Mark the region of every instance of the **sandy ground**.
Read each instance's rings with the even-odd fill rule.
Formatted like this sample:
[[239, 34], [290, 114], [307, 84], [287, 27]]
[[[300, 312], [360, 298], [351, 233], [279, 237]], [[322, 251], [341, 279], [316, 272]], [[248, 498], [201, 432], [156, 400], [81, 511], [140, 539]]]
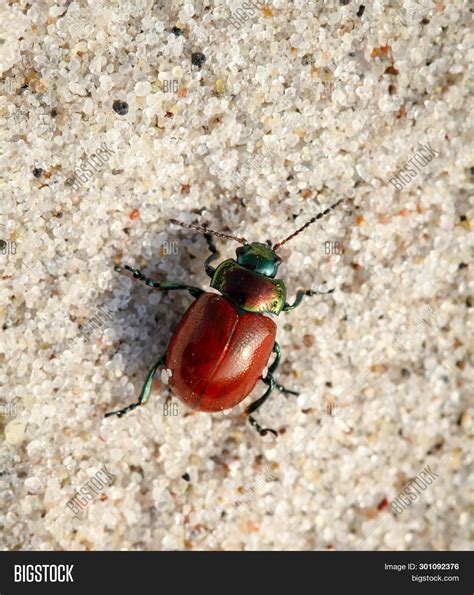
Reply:
[[[473, 160], [469, 129], [468, 67], [473, 55], [468, 2], [405, 1], [345, 2], [274, 1], [266, 5], [228, 1], [44, 2], [2, 2], [0, 43], [1, 189], [1, 365], [0, 546], [7, 549], [167, 549], [472, 550], [468, 524], [472, 370], [470, 359], [473, 209], [469, 204]], [[277, 381], [300, 392], [299, 398], [275, 393], [255, 417], [280, 433], [262, 438], [246, 422], [243, 408], [266, 389], [261, 382], [243, 405], [222, 414], [195, 413], [170, 397], [165, 375], [157, 374], [149, 404], [125, 417], [104, 419], [104, 413], [135, 400], [150, 366], [164, 353], [174, 328], [192, 299], [186, 292], [156, 292], [113, 270], [119, 262], [137, 266], [154, 278], [208, 286], [202, 263], [208, 253], [203, 235], [170, 225], [169, 218], [202, 224], [255, 241], [280, 240], [340, 197], [343, 205], [282, 248], [280, 272], [292, 300], [298, 288], [335, 289], [329, 296], [306, 298], [297, 310], [279, 315], [278, 339], [283, 353]], [[218, 239], [222, 257], [232, 257], [237, 243]]]

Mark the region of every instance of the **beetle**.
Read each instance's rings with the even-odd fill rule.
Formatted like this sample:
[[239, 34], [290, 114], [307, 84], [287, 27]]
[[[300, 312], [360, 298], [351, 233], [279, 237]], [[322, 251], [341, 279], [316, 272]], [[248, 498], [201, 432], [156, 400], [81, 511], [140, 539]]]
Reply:
[[[264, 403], [275, 388], [283, 393], [299, 395], [274, 381], [274, 374], [282, 356], [276, 337], [277, 326], [272, 317], [296, 308], [304, 297], [332, 293], [334, 289], [324, 292], [299, 289], [293, 303], [286, 302], [286, 288], [284, 282], [276, 277], [281, 260], [276, 251], [294, 237], [342, 203], [343, 198], [315, 216], [285, 239], [273, 245], [256, 242], [249, 243], [246, 239], [211, 230], [206, 227], [184, 223], [171, 219], [171, 223], [203, 232], [211, 253], [204, 262], [205, 271], [211, 279], [210, 286], [219, 293], [207, 292], [197, 287], [179, 283], [154, 281], [137, 269], [127, 265], [114, 267], [117, 272], [128, 271], [137, 279], [150, 287], [161, 290], [187, 290], [195, 299], [184, 314], [173, 334], [166, 353], [149, 370], [137, 402], [119, 410], [108, 412], [105, 417], [115, 415], [119, 417], [148, 402], [154, 377], [159, 367], [163, 364], [169, 373], [168, 383], [173, 393], [188, 406], [197, 411], [216, 412], [234, 407], [246, 398], [261, 379], [267, 386], [265, 393], [257, 400], [248, 406], [245, 412], [251, 425], [263, 436], [269, 433], [278, 434], [274, 429], [261, 427], [252, 414]], [[236, 259], [227, 259], [214, 268], [210, 263], [220, 256], [212, 236], [235, 240], [242, 245], [236, 250]], [[273, 352], [275, 356], [265, 376], [262, 375]]]

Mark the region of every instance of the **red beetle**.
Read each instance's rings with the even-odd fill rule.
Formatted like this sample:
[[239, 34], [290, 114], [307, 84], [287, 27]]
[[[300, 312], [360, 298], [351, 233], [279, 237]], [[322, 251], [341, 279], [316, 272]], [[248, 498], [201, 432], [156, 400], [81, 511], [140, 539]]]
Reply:
[[[340, 200], [313, 218], [284, 240], [276, 244], [249, 243], [244, 239], [213, 231], [201, 226], [189, 225], [171, 219], [172, 223], [204, 232], [211, 253], [205, 262], [205, 269], [211, 280], [210, 286], [221, 293], [206, 292], [199, 288], [178, 283], [153, 281], [138, 270], [127, 265], [123, 268], [133, 273], [133, 277], [156, 289], [165, 290], [188, 290], [195, 298], [176, 328], [166, 354], [150, 369], [137, 402], [119, 410], [107, 413], [106, 417], [113, 415], [121, 416], [147, 402], [157, 368], [164, 364], [169, 374], [168, 383], [175, 395], [188, 406], [198, 411], [217, 412], [234, 407], [248, 396], [260, 379], [268, 386], [264, 394], [246, 409], [249, 421], [262, 436], [275, 430], [262, 428], [251, 414], [264, 403], [274, 388], [284, 393], [297, 394], [274, 382], [274, 373], [280, 361], [280, 347], [275, 339], [277, 327], [270, 315], [291, 310], [299, 305], [303, 297], [320, 294], [312, 290], [298, 290], [293, 304], [286, 303], [286, 289], [282, 280], [275, 279], [281, 260], [275, 250], [340, 204]], [[243, 245], [236, 250], [236, 259], [227, 259], [214, 269], [210, 263], [219, 256], [211, 234], [237, 241]], [[266, 375], [261, 376], [273, 351], [276, 355]], [[116, 266], [118, 273], [123, 269]]]

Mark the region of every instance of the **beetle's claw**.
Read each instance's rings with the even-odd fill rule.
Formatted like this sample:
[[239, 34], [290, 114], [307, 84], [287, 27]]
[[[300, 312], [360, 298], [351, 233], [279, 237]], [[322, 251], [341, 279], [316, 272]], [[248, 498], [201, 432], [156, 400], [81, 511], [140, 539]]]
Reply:
[[112, 411], [107, 413], [103, 416], [106, 418], [116, 415], [118, 416], [116, 417], [121, 417], [120, 411]]
[[104, 415], [105, 418], [116, 415], [119, 418], [123, 417], [131, 408], [129, 407], [126, 408], [121, 410], [118, 410], [109, 412]]
[[265, 436], [268, 433], [272, 433], [276, 436], [278, 435], [277, 431], [274, 430], [270, 428], [262, 428], [258, 423], [253, 416], [249, 416], [248, 418], [250, 423], [257, 431], [261, 436]]
[[279, 435], [278, 434], [278, 432], [270, 428], [260, 428], [258, 431], [261, 436], [265, 436], [267, 433], [271, 433], [275, 436]]
[[123, 269], [120, 265], [116, 265], [114, 268], [114, 271], [118, 273], [120, 273], [124, 270]]
[[333, 288], [326, 291], [306, 290], [305, 293], [306, 296], [311, 297], [319, 295], [326, 295], [335, 292], [335, 288]]

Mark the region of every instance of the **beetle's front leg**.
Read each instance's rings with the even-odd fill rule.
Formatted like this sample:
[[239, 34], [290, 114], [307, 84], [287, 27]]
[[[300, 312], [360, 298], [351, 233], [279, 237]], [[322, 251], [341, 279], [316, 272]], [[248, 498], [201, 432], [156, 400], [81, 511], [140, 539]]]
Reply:
[[122, 409], [105, 413], [105, 418], [116, 414], [119, 418], [127, 413], [132, 410], [147, 403], [151, 390], [153, 382], [154, 377], [158, 367], [164, 364], [166, 359], [166, 353], [160, 359], [149, 371], [144, 384], [141, 391], [137, 402], [130, 405]]
[[296, 296], [295, 301], [291, 304], [286, 303], [282, 309], [282, 311], [289, 311], [295, 309], [301, 302], [304, 296], [326, 295], [327, 294], [333, 293], [336, 289], [331, 289], [326, 292], [321, 292], [309, 289], [307, 290], [298, 290]]
[[173, 282], [158, 282], [151, 279], [145, 275], [139, 270], [128, 265], [124, 265], [124, 267], [118, 266], [114, 268], [115, 271], [120, 273], [124, 268], [132, 273], [134, 278], [144, 283], [150, 287], [162, 290], [188, 290], [193, 297], [197, 297], [204, 291], [197, 287], [187, 285]]
[[220, 256], [220, 254], [216, 246], [213, 238], [211, 234], [205, 234], [205, 238], [207, 242], [209, 250], [212, 252], [205, 261], [204, 265], [206, 274], [211, 278], [214, 276], [215, 268], [210, 265], [211, 262]]

